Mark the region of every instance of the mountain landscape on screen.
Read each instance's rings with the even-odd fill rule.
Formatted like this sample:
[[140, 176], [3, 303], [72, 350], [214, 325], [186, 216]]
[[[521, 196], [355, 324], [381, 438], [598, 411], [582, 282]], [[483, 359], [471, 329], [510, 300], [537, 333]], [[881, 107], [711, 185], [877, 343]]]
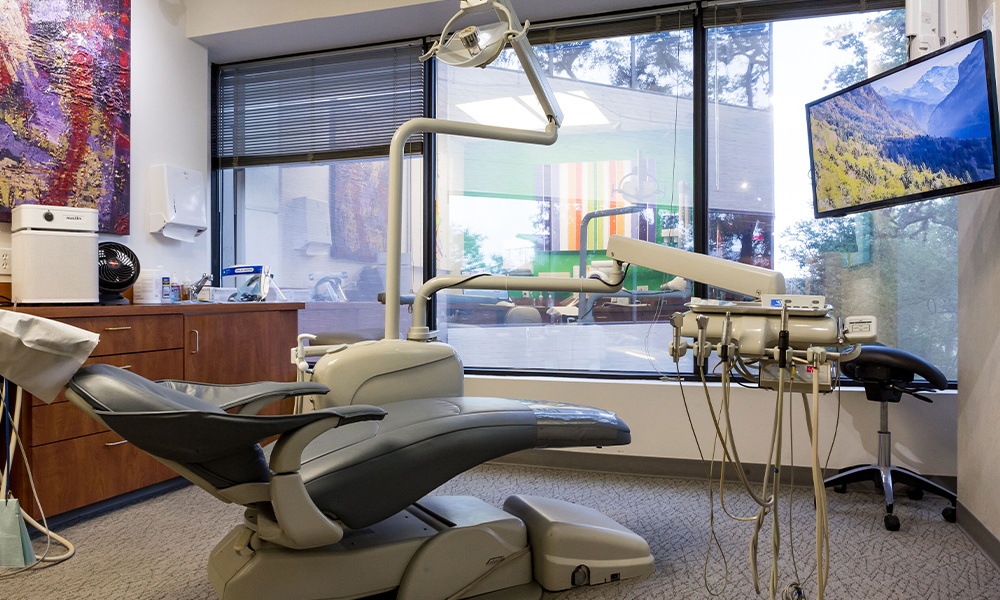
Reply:
[[937, 57], [807, 106], [811, 143], [817, 214], [919, 194], [930, 194], [994, 178], [994, 149], [987, 67], [981, 39], [975, 43], [956, 48]]

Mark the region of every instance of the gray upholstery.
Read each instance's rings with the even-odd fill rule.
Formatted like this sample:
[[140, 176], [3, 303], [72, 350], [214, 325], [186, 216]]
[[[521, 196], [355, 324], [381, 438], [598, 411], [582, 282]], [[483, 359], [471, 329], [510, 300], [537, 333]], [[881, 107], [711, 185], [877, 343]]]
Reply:
[[[77, 394], [86, 399], [109, 426], [145, 452], [181, 463], [220, 488], [243, 483], [268, 481], [270, 448], [262, 451], [256, 441], [275, 434], [289, 432], [320, 419], [336, 417], [343, 420], [340, 426], [321, 434], [304, 448], [299, 472], [311, 501], [324, 513], [355, 529], [370, 526], [399, 512], [457, 474], [488, 460], [528, 448], [621, 445], [630, 443], [629, 428], [611, 412], [578, 405], [476, 397], [415, 399], [385, 404], [380, 407], [350, 406], [295, 415], [274, 416], [232, 415], [199, 398], [195, 384], [182, 385], [183, 392], [170, 385], [148, 381], [132, 373], [103, 364], [82, 368], [69, 385]], [[260, 392], [249, 385], [248, 394]]]
[[[257, 441], [289, 431], [324, 418], [341, 418], [344, 424], [358, 420], [382, 418], [385, 413], [381, 409], [365, 406], [345, 407], [298, 415], [262, 416], [229, 414], [217, 406], [203, 400], [189, 387], [190, 395], [167, 385], [154, 382], [129, 371], [105, 364], [95, 364], [81, 368], [67, 386], [88, 403], [105, 423], [117, 433], [141, 449], [155, 456], [185, 464], [219, 488], [250, 482], [265, 482], [270, 478], [267, 462]], [[245, 401], [257, 399], [263, 394], [276, 400], [290, 395], [328, 391], [326, 387], [313, 384], [269, 384], [232, 386], [230, 391], [242, 386]], [[238, 405], [241, 401], [233, 395], [226, 403]], [[285, 390], [279, 394], [275, 385], [282, 385]]]

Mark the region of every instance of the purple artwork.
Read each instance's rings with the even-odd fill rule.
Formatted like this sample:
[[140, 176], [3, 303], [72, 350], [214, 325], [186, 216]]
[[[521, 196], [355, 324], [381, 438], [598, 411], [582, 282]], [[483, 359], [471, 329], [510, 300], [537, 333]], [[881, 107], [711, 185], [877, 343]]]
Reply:
[[130, 0], [0, 0], [0, 221], [10, 221], [10, 209], [17, 204], [38, 204], [98, 208], [101, 232], [124, 234], [129, 232], [130, 75]]

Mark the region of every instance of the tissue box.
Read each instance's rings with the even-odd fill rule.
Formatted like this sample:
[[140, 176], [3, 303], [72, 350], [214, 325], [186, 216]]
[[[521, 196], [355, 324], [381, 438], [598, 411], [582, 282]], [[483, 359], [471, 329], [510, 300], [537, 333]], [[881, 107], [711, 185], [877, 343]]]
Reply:
[[[236, 287], [207, 287], [202, 290], [203, 294], [207, 289], [209, 294], [208, 300], [212, 302], [218, 302], [223, 303], [228, 302], [231, 296], [236, 293]], [[201, 299], [201, 295], [199, 295], [199, 299]]]

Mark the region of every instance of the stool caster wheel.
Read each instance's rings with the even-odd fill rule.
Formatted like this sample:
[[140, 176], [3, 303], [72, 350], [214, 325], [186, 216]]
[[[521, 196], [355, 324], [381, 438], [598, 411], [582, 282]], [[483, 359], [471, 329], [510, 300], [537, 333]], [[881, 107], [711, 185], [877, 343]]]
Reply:
[[945, 520], [950, 523], [956, 523], [957, 520], [956, 509], [954, 506], [948, 506], [942, 510], [942, 515]]
[[887, 531], [899, 531], [900, 527], [900, 521], [898, 517], [891, 514], [887, 514], [884, 518], [884, 525]]
[[847, 484], [837, 484], [833, 486], [833, 490], [837, 493], [842, 494], [846, 493], [847, 489]]
[[924, 490], [918, 487], [909, 487], [906, 492], [907, 497], [912, 500], [919, 500], [923, 498], [924, 494]]

